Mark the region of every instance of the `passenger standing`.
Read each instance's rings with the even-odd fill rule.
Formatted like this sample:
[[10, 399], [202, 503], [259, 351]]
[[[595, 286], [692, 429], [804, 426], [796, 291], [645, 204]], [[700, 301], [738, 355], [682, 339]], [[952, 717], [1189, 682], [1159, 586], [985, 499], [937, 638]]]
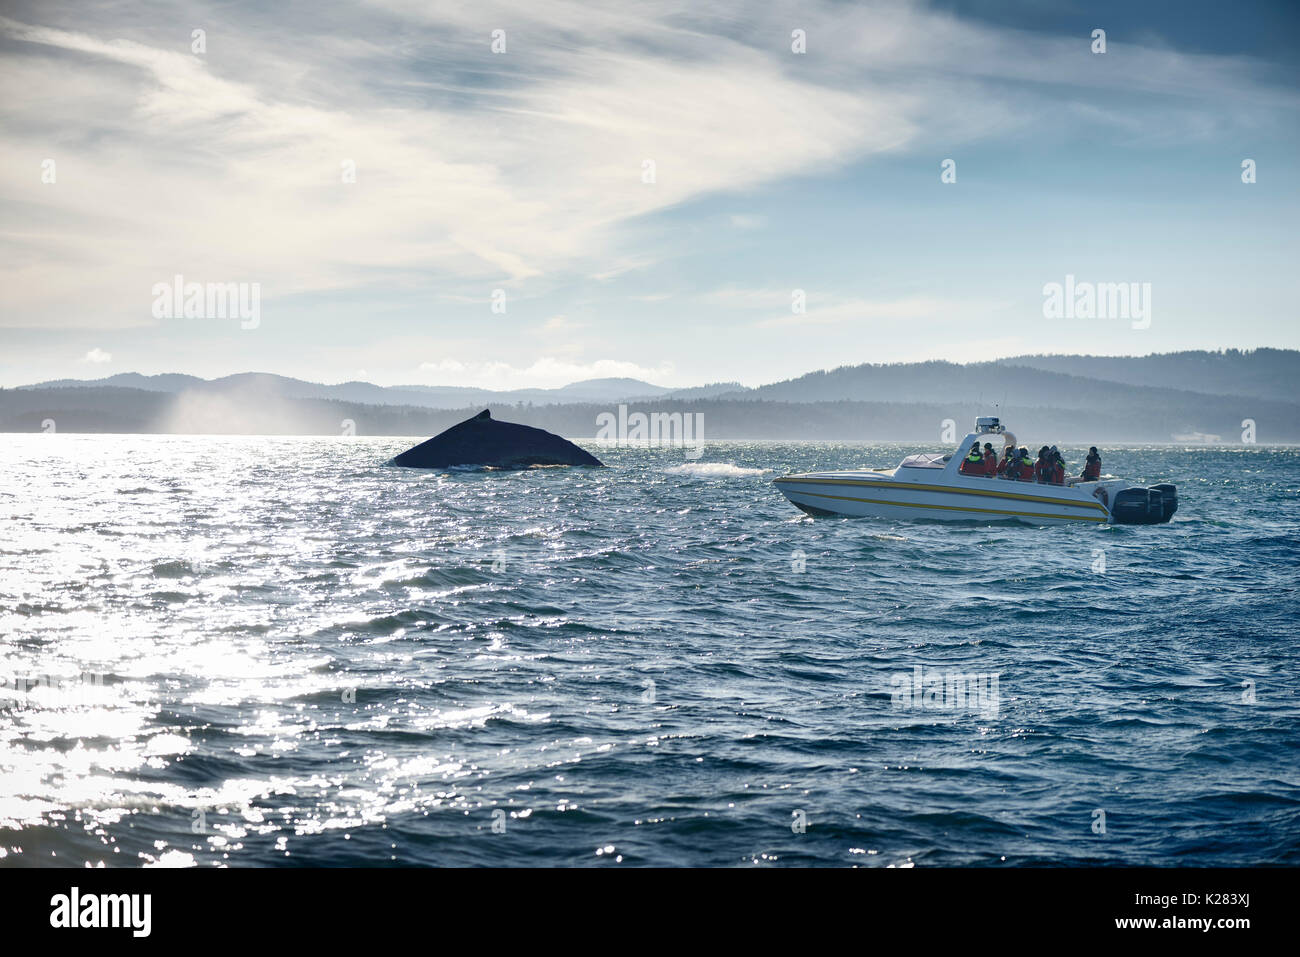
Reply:
[[991, 444], [986, 442], [984, 446], [983, 457], [984, 475], [987, 477], [996, 477], [998, 463], [997, 456]]
[[1090, 448], [1081, 477], [1085, 481], [1094, 481], [1100, 479], [1101, 467], [1101, 459], [1096, 446]]

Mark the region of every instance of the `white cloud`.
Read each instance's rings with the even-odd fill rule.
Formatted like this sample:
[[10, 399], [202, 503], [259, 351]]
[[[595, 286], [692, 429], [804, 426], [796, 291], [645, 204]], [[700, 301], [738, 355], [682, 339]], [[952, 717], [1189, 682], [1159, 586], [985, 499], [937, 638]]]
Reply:
[[428, 384], [505, 390], [524, 388], [555, 388], [577, 381], [598, 378], [634, 378], [656, 383], [673, 375], [675, 369], [671, 363], [663, 363], [656, 367], [646, 367], [632, 361], [603, 359], [588, 363], [575, 362], [547, 355], [524, 367], [519, 367], [503, 362], [465, 362], [455, 359], [445, 359], [421, 363], [420, 368]]
[[[150, 324], [151, 285], [178, 272], [202, 282], [260, 282], [268, 310], [287, 295], [412, 289], [449, 302], [471, 289], [588, 277], [605, 281], [655, 262], [645, 251], [617, 248], [631, 225], [709, 194], [753, 192], [783, 179], [846, 166], [874, 154], [965, 140], [1077, 120], [1073, 92], [1080, 89], [1150, 97], [1139, 124], [1106, 99], [1086, 108], [1092, 119], [1154, 138], [1172, 126], [1207, 136], [1207, 124], [1265, 128], [1260, 112], [1296, 98], [1255, 83], [1249, 60], [1129, 46], [1113, 35], [1104, 61], [1087, 53], [1088, 39], [994, 28], [910, 3], [780, 2], [714, 10], [686, 0], [592, 6], [563, 0], [432, 5], [422, 0], [389, 0], [308, 17], [279, 7], [225, 9], [202, 58], [189, 52], [190, 5], [159, 3], [147, 17], [128, 17], [118, 5], [96, 8], [49, 3], [27, 9], [55, 26], [0, 17], [8, 48], [0, 63], [6, 149], [0, 157], [0, 199], [8, 211], [0, 237], [0, 325], [125, 327]], [[808, 54], [789, 53], [790, 23], [808, 29]], [[507, 28], [510, 52], [496, 57], [489, 50], [490, 29]], [[58, 161], [57, 184], [39, 184], [40, 161]], [[656, 183], [641, 181], [643, 159], [656, 162]], [[356, 161], [356, 183], [341, 181], [343, 160]], [[736, 213], [734, 227], [756, 229], [760, 218]]]
[[[658, 52], [601, 40], [576, 55], [558, 43], [560, 23], [532, 41], [549, 50], [543, 75], [464, 43], [449, 54], [472, 68], [498, 72], [501, 84], [465, 92], [461, 104], [380, 97], [368, 87], [372, 62], [342, 59], [325, 92], [303, 90], [282, 67], [269, 83], [255, 70], [230, 79], [212, 34], [207, 58], [194, 56], [178, 40], [168, 50], [140, 41], [115, 39], [119, 24], [60, 29], [0, 19], [0, 30], [22, 43], [23, 57], [0, 64], [5, 88], [44, 90], [37, 102], [9, 96], [0, 111], [11, 142], [0, 164], [0, 199], [22, 198], [28, 209], [6, 231], [9, 242], [37, 238], [36, 253], [0, 264], [6, 317], [15, 324], [124, 326], [149, 322], [150, 286], [177, 271], [205, 282], [260, 281], [266, 302], [291, 294], [334, 291], [376, 283], [417, 287], [438, 279], [520, 282], [588, 261], [601, 264], [617, 224], [713, 191], [744, 188], [900, 143], [912, 132], [898, 105], [881, 97], [818, 86], [790, 74], [771, 56], [718, 37], [711, 48], [690, 30], [656, 31], [666, 45]], [[34, 193], [26, 186], [50, 151], [61, 165], [57, 183]], [[275, 45], [273, 59], [299, 55], [306, 76], [314, 45]], [[605, 280], [651, 261], [637, 255], [594, 273]], [[649, 156], [658, 164], [657, 183], [641, 183], [641, 162]], [[53, 151], [48, 140], [56, 130], [77, 132]], [[340, 163], [356, 163], [356, 183], [342, 182]], [[254, 50], [268, 41], [252, 32], [238, 38]], [[686, 47], [705, 55], [680, 56]]]
[[540, 331], [545, 334], [560, 334], [572, 332], [586, 327], [586, 323], [574, 321], [563, 315], [558, 315], [548, 318], [542, 325]]
[[111, 362], [112, 358], [111, 354], [99, 348], [93, 348], [83, 356], [83, 361], [92, 364], [105, 364]]
[[787, 303], [786, 314], [773, 316], [760, 321], [758, 325], [764, 327], [869, 321], [874, 323], [898, 321], [940, 319], [957, 315], [981, 314], [984, 304], [963, 300], [955, 300], [924, 296], [917, 296], [875, 300], [858, 298], [838, 299], [828, 296], [810, 297], [805, 313], [793, 313]]
[[[878, 326], [884, 323], [918, 323], [947, 324], [987, 319], [1009, 306], [1008, 302], [975, 297], [951, 298], [923, 295], [870, 298], [838, 295], [830, 292], [811, 290], [725, 287], [700, 296], [699, 300], [708, 305], [762, 316], [754, 325], [763, 328], [870, 322]], [[804, 312], [794, 312], [795, 293], [802, 293]]]

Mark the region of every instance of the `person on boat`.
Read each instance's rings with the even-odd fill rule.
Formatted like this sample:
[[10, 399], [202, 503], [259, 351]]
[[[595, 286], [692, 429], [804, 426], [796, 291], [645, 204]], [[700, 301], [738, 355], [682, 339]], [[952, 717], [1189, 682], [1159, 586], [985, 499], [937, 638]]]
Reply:
[[1081, 478], [1086, 481], [1094, 481], [1100, 479], [1101, 467], [1101, 458], [1096, 447], [1090, 447]]
[[980, 451], [979, 443], [975, 442], [970, 449], [968, 454], [962, 462], [959, 468], [959, 473], [967, 475], [984, 475], [983, 461], [983, 457]]
[[1052, 471], [1049, 446], [1042, 446], [1038, 454], [1038, 458], [1033, 467], [1035, 480], [1040, 484], [1049, 484]]
[[996, 453], [991, 444], [986, 442], [984, 446], [983, 455], [983, 464], [984, 470], [983, 474], [987, 477], [996, 477], [998, 468], [998, 462]]
[[1050, 484], [1063, 485], [1065, 476], [1065, 464], [1062, 456], [1056, 446], [1052, 446], [1049, 451], [1049, 456], [1051, 465]]
[[1019, 460], [1019, 469], [1018, 480], [1026, 482], [1031, 482], [1035, 481], [1035, 463], [1026, 447], [1021, 447], [1018, 452]]
[[[999, 462], [997, 466], [996, 474], [1003, 477], [1014, 480], [1018, 474], [1018, 467], [1016, 467], [1016, 450], [1012, 445], [1007, 445], [1004, 449], [1003, 457]], [[1015, 467], [1014, 475], [1010, 470]]]
[[1055, 447], [1044, 446], [1040, 449], [1038, 461], [1034, 465], [1035, 480], [1040, 484], [1063, 484], [1064, 469]]

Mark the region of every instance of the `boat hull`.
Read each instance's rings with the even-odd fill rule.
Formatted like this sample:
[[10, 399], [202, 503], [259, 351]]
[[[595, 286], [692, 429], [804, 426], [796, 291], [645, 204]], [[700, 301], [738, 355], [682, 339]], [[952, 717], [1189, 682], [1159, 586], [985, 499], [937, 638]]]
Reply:
[[1076, 523], [1102, 524], [1110, 521], [1109, 509], [1091, 493], [1099, 486], [1075, 487], [1049, 486], [992, 479], [969, 478], [952, 482], [897, 479], [888, 476], [790, 475], [773, 482], [792, 504], [811, 514], [882, 518], [904, 520], [987, 522], [1010, 521], [1034, 525]]

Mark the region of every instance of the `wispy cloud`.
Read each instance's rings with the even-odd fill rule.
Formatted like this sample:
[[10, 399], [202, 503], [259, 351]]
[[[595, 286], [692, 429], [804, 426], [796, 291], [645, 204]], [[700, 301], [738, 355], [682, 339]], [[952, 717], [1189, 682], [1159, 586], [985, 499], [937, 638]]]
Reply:
[[870, 323], [878, 327], [884, 323], [912, 323], [949, 324], [990, 318], [1011, 304], [977, 297], [948, 298], [924, 295], [877, 298], [838, 295], [832, 292], [791, 289], [724, 287], [702, 295], [698, 300], [710, 306], [739, 312], [753, 318], [753, 324], [758, 328], [861, 323]]
[[[547, 342], [547, 353], [576, 375], [592, 374], [582, 355], [634, 356], [627, 366], [651, 375], [664, 366], [614, 320], [628, 303], [652, 304], [670, 288], [676, 304], [701, 304], [696, 290], [720, 279], [654, 274], [666, 258], [696, 253], [683, 240], [714, 228], [768, 254], [735, 263], [736, 288], [702, 304], [768, 328], [806, 322], [850, 330], [856, 320], [913, 322], [927, 331], [939, 316], [979, 317], [995, 306], [988, 291], [957, 299], [929, 290], [923, 270], [896, 287], [876, 285], [835, 295], [810, 289], [806, 314], [790, 314], [790, 290], [744, 290], [791, 240], [788, 218], [771, 203], [788, 183], [836, 173], [887, 154], [919, 157], [937, 185], [937, 162], [965, 143], [1014, 136], [1044, 141], [1082, 125], [1139, 142], [1207, 141], [1229, 129], [1257, 134], [1294, 120], [1297, 96], [1250, 59], [1137, 45], [1114, 33], [1104, 59], [1089, 54], [1087, 38], [1008, 29], [919, 3], [755, 2], [718, 9], [683, 0], [591, 5], [563, 0], [493, 0], [451, 5], [402, 0], [314, 8], [169, 2], [88, 6], [54, 0], [0, 17], [0, 83], [9, 94], [0, 103], [6, 150], [0, 151], [0, 326], [90, 330], [71, 356], [95, 343], [137, 358], [141, 351], [101, 337], [100, 329], [146, 336], [153, 284], [178, 273], [195, 282], [260, 282], [264, 317], [258, 355], [271, 367], [316, 339], [314, 306], [322, 302], [359, 328], [342, 361], [380, 368], [390, 343], [400, 340], [402, 369], [437, 345], [463, 358], [462, 376], [549, 374], [552, 367], [521, 350], [543, 318], [589, 302], [604, 340], [594, 346]], [[444, 310], [482, 302], [497, 287], [509, 289], [510, 316], [471, 344], [482, 324], [437, 325]], [[276, 326], [284, 305], [309, 301], [296, 327]], [[191, 52], [190, 26], [207, 28], [207, 52]], [[789, 34], [795, 26], [807, 32], [807, 54], [792, 53]], [[383, 336], [371, 321], [379, 301], [388, 306]], [[174, 323], [167, 331], [181, 341], [202, 333]], [[495, 29], [506, 31], [506, 53], [491, 52]], [[519, 307], [545, 300], [539, 315]], [[47, 160], [58, 176], [41, 181]]]
[[[5, 60], [6, 87], [100, 89], [93, 101], [47, 95], [40, 104], [7, 98], [2, 119], [17, 135], [4, 159], [3, 182], [27, 204], [27, 230], [38, 228], [49, 250], [35, 262], [0, 266], [18, 297], [5, 312], [11, 322], [124, 325], [145, 320], [151, 283], [176, 271], [208, 281], [261, 281], [266, 299], [384, 282], [519, 281], [602, 258], [616, 224], [711, 192], [746, 187], [906, 141], [913, 127], [887, 98], [828, 88], [793, 75], [774, 56], [716, 36], [711, 46], [689, 30], [656, 30], [660, 49], [607, 37], [575, 56], [559, 22], [535, 36], [521, 30], [511, 53], [492, 55], [486, 18], [479, 36], [439, 41], [457, 69], [486, 72], [498, 81], [419, 105], [386, 97], [368, 82], [367, 45], [359, 46], [360, 63], [342, 57], [327, 85], [303, 63], [314, 89], [260, 82], [256, 72], [229, 79], [232, 65], [217, 51], [238, 43], [268, 50], [265, 36], [210, 34], [208, 54], [192, 54], [183, 35], [169, 48], [113, 37], [118, 28], [89, 18], [75, 31], [0, 19], [0, 29], [22, 44], [23, 57]], [[57, 182], [29, 189], [47, 152], [60, 166]], [[275, 44], [274, 57], [311, 54], [312, 44], [300, 36], [298, 44]], [[94, 136], [51, 146], [55, 130], [94, 130]], [[647, 262], [635, 256], [594, 275], [608, 278]], [[398, 76], [417, 67], [401, 60], [388, 66]], [[654, 182], [643, 182], [644, 161], [655, 163]], [[68, 308], [94, 299], [97, 310]]]
[[541, 326], [540, 331], [544, 334], [562, 334], [576, 331], [585, 327], [587, 323], [575, 321], [563, 315], [558, 315], [548, 318]]
[[787, 307], [787, 314], [773, 316], [760, 320], [756, 325], [763, 327], [798, 326], [856, 322], [869, 322], [875, 324], [886, 322], [910, 322], [920, 320], [944, 320], [988, 317], [994, 310], [993, 304], [960, 299], [946, 299], [927, 296], [917, 296], [887, 299], [838, 298], [830, 296], [814, 296], [804, 311], [796, 314]]
[[628, 361], [603, 359], [585, 364], [548, 356], [540, 358], [528, 366], [518, 367], [502, 362], [473, 362], [447, 358], [420, 364], [420, 371], [436, 384], [494, 389], [518, 388], [522, 383], [530, 387], [552, 388], [583, 380], [597, 378], [636, 378], [654, 383], [672, 376], [674, 370], [671, 364], [649, 367]]

